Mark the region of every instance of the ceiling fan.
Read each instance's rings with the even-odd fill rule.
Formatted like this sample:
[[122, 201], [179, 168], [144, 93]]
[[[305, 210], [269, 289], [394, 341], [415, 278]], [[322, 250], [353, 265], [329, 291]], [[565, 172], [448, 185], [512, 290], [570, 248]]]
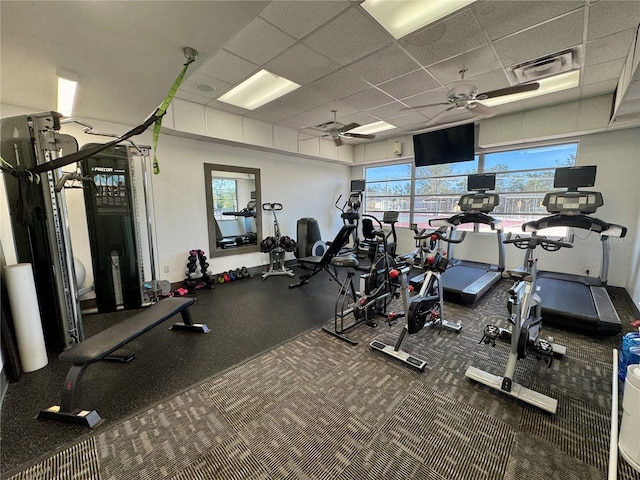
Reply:
[[445, 102], [424, 105], [420, 105], [401, 109], [402, 110], [410, 110], [421, 109], [433, 106], [443, 105], [447, 107], [429, 120], [425, 126], [429, 126], [434, 124], [451, 110], [456, 109], [460, 110], [466, 109], [478, 118], [490, 118], [498, 112], [495, 108], [484, 105], [478, 102], [486, 99], [499, 97], [524, 92], [533, 91], [538, 89], [540, 85], [536, 82], [508, 87], [491, 91], [480, 93], [477, 87], [468, 83], [464, 83], [465, 68], [459, 72], [461, 76], [461, 80], [447, 92]]
[[316, 127], [325, 132], [325, 136], [330, 136], [333, 140], [337, 147], [343, 145], [342, 138], [376, 139], [374, 134], [361, 134], [349, 132], [361, 125], [356, 123], [352, 123], [345, 125], [336, 121], [337, 110], [332, 110], [334, 117], [333, 121], [322, 124]]

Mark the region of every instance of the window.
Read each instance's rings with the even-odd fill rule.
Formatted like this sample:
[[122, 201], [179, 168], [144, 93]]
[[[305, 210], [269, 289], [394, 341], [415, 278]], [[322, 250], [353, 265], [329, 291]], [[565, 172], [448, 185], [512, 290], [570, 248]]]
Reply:
[[212, 186], [214, 202], [214, 217], [216, 220], [220, 220], [224, 219], [223, 212], [238, 212], [237, 191], [237, 183], [235, 179], [228, 178], [212, 177]]
[[[459, 212], [458, 201], [461, 195], [467, 192], [467, 176], [474, 173], [496, 172], [496, 191], [500, 196], [500, 204], [491, 215], [502, 220], [505, 231], [521, 232], [521, 223], [548, 215], [541, 202], [545, 194], [553, 189], [553, 179], [556, 167], [575, 165], [578, 143], [571, 143], [504, 151], [480, 152], [473, 161], [413, 168], [413, 163], [405, 163], [365, 168], [366, 189], [365, 198], [365, 213], [381, 217], [384, 210], [396, 210], [400, 212], [398, 226], [408, 227], [410, 223], [416, 223], [421, 227], [429, 227], [428, 219], [439, 217], [447, 217]], [[481, 226], [480, 231], [488, 230], [489, 226]], [[471, 224], [461, 227], [471, 229]]]

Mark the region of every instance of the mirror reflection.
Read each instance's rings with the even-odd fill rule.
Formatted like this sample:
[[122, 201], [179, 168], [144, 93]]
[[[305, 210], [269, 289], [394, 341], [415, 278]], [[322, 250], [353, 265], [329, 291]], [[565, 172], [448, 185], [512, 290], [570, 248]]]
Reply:
[[212, 256], [230, 255], [259, 250], [258, 243], [260, 223], [260, 171], [256, 169], [209, 164], [204, 164], [210, 249]]

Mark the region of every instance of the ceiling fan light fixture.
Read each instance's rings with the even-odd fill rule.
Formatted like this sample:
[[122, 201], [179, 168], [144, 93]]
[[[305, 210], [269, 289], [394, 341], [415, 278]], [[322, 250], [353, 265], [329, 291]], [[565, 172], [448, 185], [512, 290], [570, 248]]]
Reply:
[[397, 128], [397, 127], [386, 122], [382, 121], [376, 122], [360, 126], [354, 129], [348, 130], [348, 133], [353, 134], [360, 134], [364, 135], [373, 134], [392, 129]]
[[578, 69], [568, 72], [538, 80], [539, 85], [539, 89], [508, 95], [481, 100], [477, 100], [486, 106], [495, 106], [527, 99], [572, 88], [579, 86], [580, 80], [580, 72]]
[[365, 0], [361, 5], [373, 18], [395, 38], [399, 39], [456, 11], [467, 6], [476, 0], [405, 0], [401, 1], [393, 0]]
[[263, 69], [218, 98], [217, 100], [250, 110], [253, 110], [282, 96], [300, 87], [300, 85], [285, 78]]

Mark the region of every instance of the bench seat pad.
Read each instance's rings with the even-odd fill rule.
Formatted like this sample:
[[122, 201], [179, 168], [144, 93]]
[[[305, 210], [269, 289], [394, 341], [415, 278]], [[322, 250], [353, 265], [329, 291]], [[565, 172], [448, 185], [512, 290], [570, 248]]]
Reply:
[[162, 300], [131, 317], [71, 347], [60, 354], [58, 358], [63, 361], [81, 365], [98, 361], [117, 350], [142, 334], [176, 314], [184, 310], [194, 302], [193, 298], [181, 297], [170, 297]]

